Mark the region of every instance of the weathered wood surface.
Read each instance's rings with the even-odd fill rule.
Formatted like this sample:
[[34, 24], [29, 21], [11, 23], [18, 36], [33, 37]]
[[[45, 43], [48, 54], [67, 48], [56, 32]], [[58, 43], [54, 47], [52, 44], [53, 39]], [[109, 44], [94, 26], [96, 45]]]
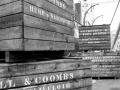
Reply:
[[[90, 69], [88, 70], [80, 70], [72, 71], [58, 72], [54, 73], [42, 74], [33, 75], [23, 76], [16, 77], [4, 78], [0, 78], [0, 83], [1, 81], [0, 88], [0, 89], [11, 88], [15, 87], [32, 86], [38, 84], [43, 84], [47, 83], [58, 82], [62, 81], [62, 82], [67, 80], [80, 79], [80, 78], [82, 79], [84, 77], [90, 77], [93, 75], [90, 75], [91, 71]], [[13, 85], [10, 85], [11, 84]]]
[[72, 59], [74, 60], [68, 59], [61, 59], [59, 60], [48, 61], [40, 62], [28, 63], [24, 63], [8, 64], [0, 64], [0, 77], [8, 77], [12, 76], [27, 75], [36, 74], [45, 73], [56, 72], [61, 71], [74, 70], [87, 68], [91, 68], [91, 64], [88, 63], [87, 65], [86, 62], [77, 60]]
[[92, 81], [92, 79], [90, 78], [86, 78], [88, 79], [82, 79], [74, 80], [63, 82], [55, 83], [51, 84], [39, 85], [28, 87], [19, 88], [11, 89], [7, 89], [10, 90], [51, 90], [49, 89], [54, 90], [72, 90], [70, 89], [74, 90], [73, 89], [82, 87], [89, 86], [93, 83], [91, 83]]
[[31, 27], [43, 29], [51, 31], [58, 32], [70, 35], [73, 35], [74, 34], [72, 29], [61, 25], [57, 24], [47, 21], [37, 18], [27, 15], [24, 15], [24, 20], [23, 18], [23, 14], [21, 13], [19, 14], [17, 14], [13, 15], [0, 18], [0, 28], [5, 28], [14, 26], [23, 25], [23, 19], [24, 21], [24, 25], [26, 26], [30, 26]]
[[17, 13], [22, 12], [22, 2], [20, 1], [16, 1], [18, 2], [15, 2], [7, 4], [0, 6], [0, 17], [3, 16], [9, 15]]
[[0, 0], [0, 5], [2, 5], [7, 4], [18, 0]]
[[9, 40], [4, 40], [0, 41], [0, 51], [19, 51], [24, 50], [22, 44], [23, 46], [22, 42], [23, 44], [23, 40], [21, 39], [13, 39]]
[[45, 0], [23, 0], [30, 3], [34, 5], [45, 9], [52, 13], [59, 15], [60, 15], [60, 16], [73, 21], [73, 14], [71, 14], [62, 9], [55, 5]]
[[42, 50], [40, 51], [45, 50], [75, 50], [75, 44], [73, 43], [57, 42], [51, 41], [46, 41], [36, 40], [24, 39], [26, 40], [22, 39], [12, 39], [10, 40], [4, 40], [0, 41], [0, 51], [24, 51], [22, 50], [29, 51], [37, 51]]
[[36, 40], [32, 40], [26, 39], [23, 41], [25, 42], [24, 45], [25, 48], [23, 49], [26, 51], [30, 51], [35, 50], [33, 51], [44, 50], [75, 50], [75, 44], [73, 43], [57, 42], [47, 41]]
[[21, 13], [13, 15], [0, 18], [0, 28], [5, 28], [14, 26], [23, 25], [23, 15], [24, 14]]
[[68, 20], [65, 18], [53, 13], [47, 11], [43, 9], [28, 3], [24, 2], [24, 3], [23, 5], [22, 1], [19, 1], [15, 2], [7, 4], [0, 6], [0, 17], [3, 16], [14, 14], [18, 13], [23, 12], [27, 14], [32, 15], [36, 17], [41, 18], [47, 20], [49, 19], [50, 21], [60, 24], [73, 28], [74, 26], [73, 21]]
[[24, 27], [24, 38], [33, 39], [44, 40], [57, 41], [70, 42], [74, 42], [74, 36], [69, 35], [57, 32], [44, 30], [40, 29], [37, 29], [28, 27]]
[[15, 39], [22, 38], [22, 33], [23, 35], [22, 28], [23, 27], [18, 26], [16, 27], [7, 28], [3, 29], [0, 29], [0, 40], [4, 40]]
[[[51, 0], [45, 0], [48, 1], [61, 8], [72, 14], [74, 14], [73, 10], [73, 6], [72, 8], [70, 4], [65, 2], [61, 0], [55, 0], [57, 1]], [[73, 2], [70, 3], [73, 5]], [[70, 1], [71, 0], [69, 0], [69, 1]]]
[[39, 28], [52, 31], [58, 31], [59, 32], [68, 34], [73, 35], [73, 30], [72, 29], [68, 29], [68, 28], [54, 23], [50, 22], [37, 18], [27, 15], [24, 15], [24, 24], [25, 26], [29, 26], [37, 28]]

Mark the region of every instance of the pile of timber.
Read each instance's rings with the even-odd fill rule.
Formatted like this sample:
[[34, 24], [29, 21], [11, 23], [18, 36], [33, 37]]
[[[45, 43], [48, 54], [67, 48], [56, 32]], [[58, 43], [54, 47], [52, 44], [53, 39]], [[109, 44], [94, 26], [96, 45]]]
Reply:
[[10, 51], [22, 51], [45, 50], [73, 50], [75, 49], [75, 45], [74, 40], [75, 42], [73, 27], [74, 29], [74, 24], [73, 20], [74, 16], [73, 7], [73, 0], [0, 0], [0, 50], [3, 51], [9, 50]]
[[60, 59], [48, 61], [35, 62], [19, 63], [1, 63], [0, 66], [0, 90], [92, 90], [92, 81], [91, 74], [92, 76], [91, 67], [91, 61], [89, 60], [82, 60], [79, 58], [67, 58], [65, 59]]
[[112, 56], [112, 52], [111, 54], [107, 54], [102, 56], [103, 55], [99, 56], [87, 56], [83, 58], [86, 59], [91, 59], [92, 61], [92, 77], [95, 78], [110, 78], [111, 77], [116, 78], [120, 78], [120, 56], [118, 56], [114, 54]]

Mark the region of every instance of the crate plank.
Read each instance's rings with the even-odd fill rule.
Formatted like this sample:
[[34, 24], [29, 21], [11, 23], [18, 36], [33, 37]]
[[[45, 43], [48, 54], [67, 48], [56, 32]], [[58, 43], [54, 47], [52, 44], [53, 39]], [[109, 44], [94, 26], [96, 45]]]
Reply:
[[38, 50], [36, 51], [41, 50], [74, 50], [75, 48], [75, 44], [73, 43], [57, 42], [47, 41], [36, 40], [32, 40], [26, 39], [24, 40], [25, 44], [24, 42], [25, 50], [25, 51], [29, 51], [36, 50], [34, 51]]
[[55, 5], [54, 5], [51, 3], [45, 0], [23, 0], [25, 1], [35, 5], [36, 6], [41, 7], [51, 12], [52, 13], [59, 15], [60, 15], [60, 16], [73, 21], [73, 15], [69, 13]]
[[47, 73], [54, 72], [63, 71], [74, 70], [86, 68], [91, 68], [91, 65], [90, 64], [86, 64], [85, 66], [85, 62], [76, 60], [74, 59], [70, 60], [72, 59], [60, 59], [58, 60], [49, 61], [39, 62], [27, 63], [23, 63], [7, 64], [0, 64], [0, 77], [9, 77], [14, 76], [29, 75], [34, 74]]
[[[73, 33], [73, 30], [71, 29], [69, 29], [71, 31], [69, 31], [68, 32], [68, 28], [66, 28], [61, 26], [47, 21], [37, 18], [27, 15], [24, 15], [24, 25], [27, 26], [34, 27], [35, 28], [39, 28], [52, 31], [56, 31], [68, 34], [72, 34], [73, 35], [72, 31]], [[63, 27], [64, 28], [66, 29], [64, 31]], [[55, 25], [55, 26], [54, 27], [54, 25]], [[62, 30], [63, 30], [63, 31], [62, 32]]]
[[0, 5], [7, 4], [13, 2], [18, 0], [0, 0]]
[[51, 31], [63, 33], [71, 35], [73, 35], [73, 30], [67, 27], [53, 23], [47, 21], [37, 18], [27, 15], [24, 15], [24, 18], [23, 20], [23, 14], [21, 13], [13, 15], [0, 18], [0, 28], [5, 28], [14, 26], [23, 25], [23, 21], [24, 19], [24, 23], [25, 26], [30, 26], [31, 27], [43, 29]]
[[4, 40], [0, 41], [0, 51], [10, 51], [8, 50], [13, 51], [18, 51], [16, 50], [20, 51], [23, 50], [23, 39], [13, 39], [9, 40]]
[[0, 18], [0, 28], [5, 28], [14, 26], [13, 27], [15, 26], [22, 25], [23, 25], [23, 15], [24, 14], [21, 13], [13, 15]]
[[0, 40], [6, 40], [13, 39], [17, 39], [22, 38], [22, 27], [18, 26], [16, 27], [7, 28], [3, 29], [0, 29]]
[[24, 27], [24, 38], [33, 39], [44, 40], [57, 41], [61, 41], [65, 42], [66, 40], [64, 34], [59, 33], [55, 32], [48, 31], [39, 29], [32, 28], [28, 27]]
[[[23, 76], [16, 77], [4, 78], [0, 78], [0, 82], [4, 82], [2, 83], [2, 87], [0, 83], [1, 88], [0, 86], [0, 89], [4, 89], [16, 87], [21, 87], [25, 86], [24, 87], [28, 86], [32, 86], [38, 84], [42, 84], [56, 82], [64, 81], [68, 80], [77, 79], [84, 78], [82, 77], [88, 76], [89, 72], [90, 74], [90, 69], [87, 73], [85, 70], [75, 70], [77, 71], [72, 71], [58, 72], [54, 73], [42, 74], [33, 75]], [[10, 81], [13, 85], [10, 86], [10, 82], [9, 84]]]
[[92, 79], [90, 78], [82, 80], [81, 79], [68, 81], [64, 82], [55, 83], [51, 84], [39, 85], [28, 87], [19, 88], [11, 89], [7, 89], [10, 90], [51, 90], [49, 89], [54, 90], [69, 90], [82, 87], [89, 86], [91, 85]]
[[7, 4], [0, 6], [0, 17], [3, 16], [14, 14], [22, 12], [22, 2], [20, 1], [16, 1], [18, 2], [15, 2]]

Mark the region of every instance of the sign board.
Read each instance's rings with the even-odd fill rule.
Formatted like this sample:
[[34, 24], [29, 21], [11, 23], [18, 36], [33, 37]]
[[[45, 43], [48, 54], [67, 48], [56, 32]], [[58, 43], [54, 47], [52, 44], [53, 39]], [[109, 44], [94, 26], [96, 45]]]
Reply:
[[79, 27], [79, 49], [82, 50], [104, 50], [108, 49], [109, 51], [111, 43], [110, 42], [110, 25], [95, 25], [93, 26], [83, 26]]

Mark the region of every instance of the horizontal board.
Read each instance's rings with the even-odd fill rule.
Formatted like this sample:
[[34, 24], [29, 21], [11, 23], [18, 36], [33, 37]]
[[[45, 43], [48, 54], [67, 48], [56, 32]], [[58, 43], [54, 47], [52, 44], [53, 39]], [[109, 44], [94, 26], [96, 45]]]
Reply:
[[30, 26], [31, 27], [43, 29], [51, 31], [58, 32], [70, 35], [73, 35], [74, 34], [72, 29], [64, 26], [49, 22], [50, 21], [46, 21], [41, 19], [26, 15], [24, 15], [24, 20], [23, 18], [23, 14], [21, 13], [19, 14], [17, 14], [13, 15], [0, 18], [0, 28], [5, 28], [14, 26], [23, 25], [23, 19], [24, 21], [24, 25], [26, 26]]
[[3, 29], [0, 29], [0, 40], [14, 39], [22, 38], [23, 32], [22, 31], [22, 27], [18, 26], [16, 27], [7, 28]]
[[37, 40], [33, 40], [25, 39], [24, 41], [25, 43], [24, 42], [25, 50], [26, 51], [31, 51], [36, 50], [34, 51], [43, 50], [75, 50], [75, 43], [71, 43], [59, 42], [45, 41]]
[[73, 8], [73, 0], [61, 0], [63, 1], [67, 4], [72, 8]]
[[51, 3], [46, 0], [38, 0], [40, 1], [36, 0], [23, 0], [30, 3], [34, 5], [42, 8], [51, 12], [52, 13], [59, 15], [60, 15], [60, 16], [73, 21], [73, 14], [71, 14], [62, 9], [55, 5]]
[[[38, 84], [42, 84], [54, 82], [64, 81], [68, 80], [77, 79], [75, 78], [79, 79], [87, 76], [88, 78], [88, 76], [91, 77], [92, 73], [90, 76], [91, 71], [90, 69], [88, 70], [78, 70], [74, 71], [58, 72], [54, 73], [42, 74], [33, 75], [23, 76], [16, 77], [4, 78], [0, 78], [0, 82], [3, 84], [0, 84], [0, 89], [4, 89], [16, 87], [31, 86]], [[12, 85], [9, 84], [12, 83]]]
[[[73, 7], [72, 8], [70, 4], [65, 2], [61, 0], [55, 0], [57, 1], [51, 0], [45, 0], [48, 1], [55, 5], [68, 12], [71, 14], [74, 14]], [[73, 2], [70, 3], [73, 4]], [[71, 0], [69, 0], [69, 1], [70, 1]]]
[[13, 15], [0, 18], [0, 28], [5, 28], [14, 26], [23, 25], [23, 15], [24, 14], [21, 13]]
[[9, 15], [22, 12], [22, 2], [20, 1], [16, 2], [15, 2], [7, 4], [0, 6], [0, 17], [3, 16]]
[[32, 27], [16, 26], [18, 27], [13, 27], [2, 29], [0, 29], [0, 40], [4, 40], [15, 39], [19, 39], [25, 37], [23, 38], [32, 39], [41, 40], [56, 41], [70, 42], [74, 42], [74, 36], [68, 35], [61, 33], [50, 31], [40, 29], [30, 28]]
[[0, 77], [9, 77], [14, 76], [27, 75], [36, 74], [45, 73], [56, 72], [61, 71], [74, 70], [86, 68], [91, 68], [91, 64], [89, 61], [88, 63], [83, 61], [72, 59], [59, 59], [61, 60], [46, 61], [42, 62], [26, 63], [22, 63], [18, 64], [20, 63], [12, 64], [0, 64]]
[[0, 5], [7, 4], [13, 2], [18, 0], [0, 0]]
[[93, 38], [106, 38], [110, 39], [110, 35], [98, 35], [94, 36], [90, 35], [92, 36], [79, 36], [81, 40], [82, 39]]
[[80, 26], [79, 29], [82, 30], [89, 30], [102, 29], [110, 29], [110, 25], [109, 24], [107, 25], [99, 25], [87, 26]]
[[39, 28], [52, 31], [64, 33], [68, 34], [73, 35], [73, 30], [67, 27], [57, 24], [50, 22], [37, 18], [31, 16], [25, 15], [24, 16], [24, 25], [27, 26], [38, 28]]
[[79, 47], [79, 50], [106, 50], [110, 49], [110, 47]]
[[28, 3], [24, 2], [24, 13], [35, 16], [35, 17], [42, 18], [48, 20], [48, 19], [53, 22], [56, 23], [67, 26], [73, 28], [74, 26], [73, 21], [71, 21], [65, 18], [60, 16], [57, 14], [55, 14], [51, 12], [49, 12], [43, 9]]
[[12, 39], [10, 40], [4, 40], [0, 41], [0, 51], [19, 51], [24, 50], [22, 44], [23, 46], [23, 39]]
[[73, 80], [64, 82], [56, 83], [51, 84], [39, 85], [28, 87], [19, 88], [13, 89], [7, 89], [10, 90], [51, 90], [49, 89], [54, 90], [64, 90], [68, 89], [66, 90], [78, 88], [88, 86], [90, 86], [92, 83], [91, 84], [92, 80], [91, 78], [87, 78], [89, 79], [85, 79], [81, 80], [82, 79], [77, 80]]
[[0, 41], [0, 51], [9, 51], [7, 50], [12, 51], [24, 51], [22, 50], [29, 51], [38, 51], [41, 50], [39, 51], [46, 50], [75, 50], [75, 45], [76, 44], [72, 43], [58, 42], [52, 41], [34, 40], [30, 39], [32, 40], [28, 39], [23, 39], [25, 40], [21, 39], [13, 39], [9, 40], [4, 40]]
[[74, 26], [73, 21], [67, 20], [67, 19], [62, 17], [58, 15], [47, 11], [43, 9], [28, 3], [24, 2], [24, 8], [23, 5], [22, 1], [18, 1], [16, 2], [15, 2], [7, 4], [0, 6], [0, 17], [3, 16], [14, 14], [22, 12], [26, 14], [33, 15], [33, 16], [47, 20], [49, 19], [50, 21], [60, 24], [73, 28]]

